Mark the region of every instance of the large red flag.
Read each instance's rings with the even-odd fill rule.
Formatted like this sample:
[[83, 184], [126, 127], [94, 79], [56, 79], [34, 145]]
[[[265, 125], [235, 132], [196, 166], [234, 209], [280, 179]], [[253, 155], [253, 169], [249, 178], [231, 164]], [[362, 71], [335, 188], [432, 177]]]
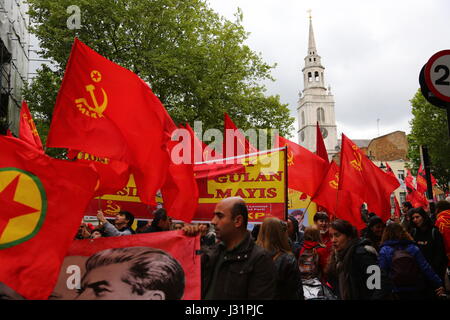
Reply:
[[32, 146], [19, 139], [1, 136], [0, 142], [0, 281], [8, 286], [27, 299], [48, 299], [57, 280], [59, 269], [66, 253], [77, 231], [88, 203], [92, 199], [97, 181], [97, 175], [92, 167], [79, 163], [54, 159], [49, 157]]
[[240, 156], [246, 154], [254, 153], [259, 152], [245, 137], [230, 118], [227, 113], [224, 113], [224, 133], [225, 133], [223, 153], [226, 157]]
[[123, 189], [127, 185], [130, 176], [129, 165], [121, 161], [104, 158], [100, 158], [89, 154], [85, 152], [81, 152], [72, 150], [68, 150], [67, 158], [82, 162], [91, 163], [95, 168], [99, 176], [99, 184], [95, 196], [101, 196], [107, 194], [113, 194]]
[[27, 103], [23, 100], [20, 115], [19, 138], [40, 150], [43, 150], [43, 146], [34, 122], [28, 107]]
[[340, 173], [340, 180], [339, 189], [348, 191], [358, 195], [368, 204], [369, 210], [375, 212], [383, 221], [387, 221], [390, 217], [390, 194], [401, 185], [396, 178], [386, 173], [378, 167], [368, 158], [364, 154], [352, 141], [342, 134], [341, 162]]
[[[417, 175], [416, 179], [417, 191], [421, 193], [425, 193], [427, 190], [426, 174], [424, 168], [423, 170], [422, 164], [420, 164]], [[438, 183], [437, 182], [433, 175], [431, 174], [430, 173], [431, 177], [432, 186], [434, 186]]]
[[359, 230], [361, 230], [367, 226], [363, 221], [361, 214], [361, 207], [363, 200], [357, 195], [344, 190], [338, 190], [339, 182], [339, 166], [332, 160], [328, 167], [328, 171], [315, 195], [310, 199], [314, 202], [326, 208], [331, 215], [337, 218], [349, 221], [353, 225]]
[[[394, 193], [394, 201], [395, 207], [394, 216], [399, 217], [401, 216], [401, 211], [399, 203]], [[398, 180], [398, 179], [390, 166], [386, 161], [386, 173], [392, 176]], [[400, 184], [400, 181], [399, 182]]]
[[[168, 215], [175, 219], [182, 220], [189, 223], [191, 222], [197, 208], [199, 194], [196, 180], [194, 176], [193, 163], [184, 163], [180, 161], [174, 161], [177, 155], [172, 153], [173, 148], [180, 143], [188, 143], [190, 148], [192, 146], [191, 141], [191, 137], [189, 137], [188, 141], [182, 141], [182, 142], [170, 140], [168, 146], [171, 154], [170, 163], [166, 179], [161, 189], [162, 196], [164, 201], [164, 207], [166, 208]], [[169, 116], [166, 121], [166, 130], [172, 135], [177, 128]]]
[[426, 211], [428, 208], [429, 204], [427, 199], [424, 194], [414, 189], [411, 189], [407, 187], [407, 191], [408, 191], [406, 198], [406, 200], [410, 202], [414, 208], [423, 207]]
[[407, 174], [404, 181], [405, 181], [405, 183], [406, 187], [412, 189], [410, 190], [414, 190], [416, 189], [414, 183], [414, 178], [411, 173], [410, 170], [406, 169]]
[[287, 152], [288, 170], [288, 188], [296, 190], [305, 193], [312, 197], [320, 185], [328, 167], [328, 164], [321, 158], [303, 147], [280, 136], [276, 136], [276, 146], [282, 147], [287, 146], [288, 148]]
[[319, 124], [317, 121], [316, 130], [316, 155], [317, 155], [323, 159], [328, 163], [329, 163], [328, 155], [323, 138], [322, 134], [320, 130]]
[[108, 60], [91, 49], [79, 40], [75, 39], [62, 84], [57, 98], [47, 143], [47, 147], [61, 147], [84, 151], [95, 156], [122, 161], [130, 165], [130, 170], [135, 179], [141, 201], [147, 204], [155, 205], [155, 195], [162, 185], [165, 179], [169, 161], [166, 143], [170, 137], [164, 132], [165, 121], [167, 112], [159, 100], [152, 92], [149, 86], [136, 75], [130, 71]]

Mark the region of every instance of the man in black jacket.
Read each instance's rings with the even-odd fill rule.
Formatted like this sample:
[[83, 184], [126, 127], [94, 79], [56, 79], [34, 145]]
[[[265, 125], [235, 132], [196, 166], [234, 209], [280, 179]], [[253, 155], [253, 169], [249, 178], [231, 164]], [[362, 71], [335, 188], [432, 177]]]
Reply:
[[[276, 283], [276, 270], [269, 253], [264, 249], [256, 245], [247, 229], [248, 213], [244, 200], [237, 197], [224, 199], [216, 205], [214, 216], [211, 222], [215, 229], [216, 236], [221, 242], [209, 248], [202, 248], [204, 252], [202, 256], [202, 299], [211, 300], [240, 300], [251, 299], [256, 300], [273, 299], [275, 295]], [[183, 228], [187, 235], [197, 235], [201, 230], [200, 226], [187, 226]]]

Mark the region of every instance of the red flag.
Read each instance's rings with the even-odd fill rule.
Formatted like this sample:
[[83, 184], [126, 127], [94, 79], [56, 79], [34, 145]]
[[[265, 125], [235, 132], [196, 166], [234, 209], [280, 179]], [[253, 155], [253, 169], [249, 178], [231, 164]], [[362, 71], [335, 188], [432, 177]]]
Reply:
[[91, 49], [79, 40], [75, 39], [62, 84], [57, 98], [47, 143], [47, 147], [62, 147], [84, 151], [99, 157], [117, 160], [130, 164], [130, 171], [134, 175], [141, 201], [147, 204], [155, 205], [155, 195], [162, 185], [168, 168], [169, 158], [166, 144], [169, 138], [164, 130], [167, 113], [164, 107], [145, 82], [132, 72], [108, 60]]
[[[423, 170], [422, 164], [420, 164], [417, 175], [416, 179], [417, 191], [421, 193], [425, 193], [427, 190], [426, 174], [424, 168]], [[433, 175], [431, 174], [430, 173], [431, 177], [432, 186], [434, 186], [438, 183], [437, 182]]]
[[396, 178], [386, 173], [375, 165], [370, 159], [366, 157], [363, 153], [352, 141], [342, 134], [341, 162], [340, 173], [340, 180], [339, 189], [348, 191], [359, 195], [368, 205], [369, 209], [377, 214], [383, 221], [387, 221], [390, 217], [390, 194], [401, 185]]
[[[166, 179], [161, 189], [162, 196], [164, 201], [164, 207], [166, 208], [168, 215], [175, 219], [182, 220], [189, 223], [191, 222], [198, 205], [198, 189], [195, 177], [194, 176], [193, 163], [174, 162], [174, 158], [176, 155], [172, 153], [173, 148], [178, 144], [183, 142], [174, 141], [170, 140], [168, 146], [171, 154], [170, 163]], [[177, 128], [170, 117], [167, 121], [167, 131], [173, 133]], [[188, 139], [189, 148], [191, 148], [191, 138]]]
[[225, 138], [223, 152], [226, 157], [240, 156], [246, 154], [255, 153], [259, 151], [252, 145], [249, 142], [233, 122], [226, 112], [224, 114], [224, 126]]
[[276, 136], [276, 146], [282, 147], [287, 146], [288, 148], [287, 152], [288, 170], [288, 188], [296, 190], [305, 193], [312, 197], [320, 185], [326, 173], [328, 165], [323, 159], [303, 147], [280, 136]]
[[81, 162], [91, 163], [95, 168], [99, 176], [99, 184], [95, 196], [101, 196], [107, 194], [113, 194], [127, 186], [130, 176], [129, 165], [120, 161], [97, 157], [84, 152], [80, 152], [69, 149], [67, 157], [70, 159], [74, 159]]
[[0, 281], [8, 286], [27, 299], [48, 299], [57, 280], [59, 269], [66, 253], [77, 231], [87, 205], [94, 195], [95, 187], [97, 183], [97, 175], [92, 168], [83, 164], [51, 158], [27, 143], [15, 138], [1, 136], [0, 141], [0, 205], [1, 210], [0, 221]]
[[19, 138], [40, 150], [44, 150], [43, 149], [42, 143], [35, 125], [27, 104], [24, 100], [23, 100], [20, 115]]
[[399, 201], [398, 201], [396, 196], [394, 195], [395, 208], [394, 215], [396, 217], [400, 217], [401, 215], [401, 209], [399, 203]]
[[192, 155], [192, 163], [199, 162], [208, 161], [218, 159], [222, 159], [223, 157], [221, 153], [217, 149], [212, 149], [202, 141], [198, 138], [191, 126], [186, 122], [186, 129], [189, 133], [191, 137], [192, 149], [194, 151]]
[[317, 121], [316, 130], [316, 155], [317, 155], [323, 159], [328, 163], [329, 163], [328, 155], [323, 138], [322, 134], [320, 130], [319, 124]]
[[344, 190], [338, 190], [339, 182], [339, 166], [332, 160], [328, 167], [327, 173], [315, 195], [311, 199], [312, 201], [326, 208], [331, 215], [341, 219], [349, 221], [353, 225], [359, 230], [365, 229], [366, 225], [363, 221], [361, 215], [361, 206], [363, 201], [359, 196]]
[[424, 194], [414, 189], [411, 189], [407, 187], [407, 191], [408, 191], [406, 198], [406, 200], [410, 202], [414, 208], [423, 207], [426, 211], [427, 209], [429, 204], [427, 199]]
[[416, 189], [414, 185], [414, 178], [411, 173], [410, 170], [406, 169], [407, 174], [404, 181], [405, 181], [405, 183], [406, 187], [412, 189], [410, 190], [414, 190]]

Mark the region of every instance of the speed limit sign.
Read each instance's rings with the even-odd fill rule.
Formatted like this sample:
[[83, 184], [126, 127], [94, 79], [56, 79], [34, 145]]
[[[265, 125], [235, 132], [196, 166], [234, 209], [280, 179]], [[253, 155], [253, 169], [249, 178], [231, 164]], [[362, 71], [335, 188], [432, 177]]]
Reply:
[[425, 78], [428, 89], [438, 98], [446, 102], [450, 102], [450, 50], [443, 50], [438, 52], [431, 57], [427, 63], [425, 67]]

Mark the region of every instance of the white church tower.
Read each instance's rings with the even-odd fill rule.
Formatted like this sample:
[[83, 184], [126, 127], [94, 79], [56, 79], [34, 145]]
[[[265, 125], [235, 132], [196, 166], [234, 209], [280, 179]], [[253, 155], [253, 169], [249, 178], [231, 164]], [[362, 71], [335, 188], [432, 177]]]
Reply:
[[316, 152], [316, 123], [318, 122], [321, 129], [327, 151], [330, 159], [337, 151], [337, 133], [334, 107], [335, 103], [330, 87], [325, 88], [324, 72], [324, 68], [321, 63], [321, 58], [317, 52], [314, 36], [311, 16], [310, 15], [308, 53], [305, 59], [305, 65], [302, 71], [303, 73], [304, 87], [303, 91], [299, 93], [300, 98], [298, 103], [299, 139], [299, 144], [312, 152]]

